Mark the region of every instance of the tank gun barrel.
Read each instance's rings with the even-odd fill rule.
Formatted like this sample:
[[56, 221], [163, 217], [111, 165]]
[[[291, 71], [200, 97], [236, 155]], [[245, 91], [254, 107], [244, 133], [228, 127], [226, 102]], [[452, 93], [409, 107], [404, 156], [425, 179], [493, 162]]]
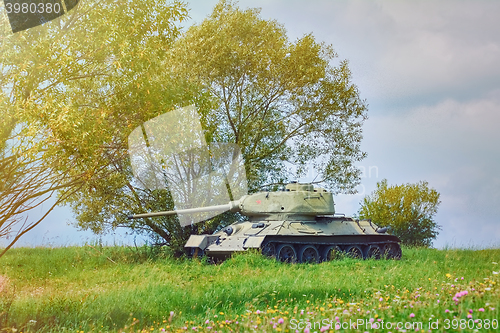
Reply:
[[191, 214], [205, 212], [221, 212], [230, 211], [235, 212], [240, 210], [240, 200], [236, 201], [232, 201], [227, 204], [221, 205], [201, 207], [187, 209], [183, 209], [170, 211], [164, 211], [148, 213], [129, 215], [127, 219], [135, 219], [152, 217], [163, 216], [169, 216], [179, 214]]

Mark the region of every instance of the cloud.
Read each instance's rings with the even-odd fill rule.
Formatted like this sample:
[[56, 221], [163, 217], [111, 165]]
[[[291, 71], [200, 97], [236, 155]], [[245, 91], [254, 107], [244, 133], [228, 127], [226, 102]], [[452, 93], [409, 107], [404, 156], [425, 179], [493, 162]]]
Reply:
[[412, 147], [417, 150], [420, 156], [442, 162], [446, 165], [445, 160], [460, 160], [459, 164], [470, 163], [481, 163], [493, 159], [498, 162], [499, 155], [494, 153], [498, 150], [497, 144], [500, 140], [500, 132], [498, 128], [500, 121], [500, 98], [484, 98], [465, 102], [449, 99], [443, 101], [435, 105], [428, 106], [424, 105], [413, 108], [399, 115], [374, 117], [374, 121], [380, 126], [390, 126], [391, 130], [378, 135], [378, 139], [393, 140], [396, 136], [399, 142], [404, 142], [405, 147]]
[[389, 15], [393, 21], [393, 31], [387, 33], [383, 44], [387, 47], [374, 61], [375, 72], [382, 77], [383, 85], [375, 86], [375, 91], [386, 98], [399, 100], [410, 97], [417, 98], [474, 98], [481, 95], [492, 86], [500, 87], [500, 35], [496, 32], [500, 30], [500, 24], [496, 14], [500, 11], [500, 2], [433, 2], [429, 1], [413, 2], [382, 2], [382, 12], [378, 15]]
[[402, 106], [417, 105], [423, 101], [435, 103], [448, 98], [460, 100], [474, 99], [482, 96], [492, 89], [500, 87], [500, 21], [498, 17], [500, 2], [492, 1], [361, 1], [337, 1], [321, 0], [311, 1], [305, 6], [303, 1], [277, 0], [273, 1], [240, 1], [240, 7], [262, 7], [262, 17], [275, 19], [284, 25], [293, 39], [311, 31], [318, 39], [333, 45], [341, 59], [348, 59], [354, 75], [354, 81], [360, 88], [361, 93], [372, 106], [381, 106], [379, 113], [395, 108], [398, 112]]

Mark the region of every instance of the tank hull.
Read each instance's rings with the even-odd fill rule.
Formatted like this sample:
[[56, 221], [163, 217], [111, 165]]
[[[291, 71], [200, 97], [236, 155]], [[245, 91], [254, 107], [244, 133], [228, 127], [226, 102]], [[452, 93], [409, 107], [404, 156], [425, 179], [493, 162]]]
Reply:
[[319, 216], [312, 219], [300, 219], [295, 215], [293, 220], [286, 216], [282, 216], [283, 219], [261, 220], [253, 218], [249, 221], [241, 222], [231, 225], [213, 235], [205, 235], [191, 236], [185, 246], [189, 254], [195, 256], [204, 254], [217, 260], [223, 260], [229, 257], [234, 253], [256, 249], [267, 255], [282, 261], [293, 262], [318, 262], [331, 260], [343, 255], [355, 258], [364, 259], [370, 258], [377, 259], [386, 258], [398, 260], [401, 256], [400, 241], [398, 237], [383, 232], [375, 225], [369, 221], [358, 221], [348, 217], [328, 216]]

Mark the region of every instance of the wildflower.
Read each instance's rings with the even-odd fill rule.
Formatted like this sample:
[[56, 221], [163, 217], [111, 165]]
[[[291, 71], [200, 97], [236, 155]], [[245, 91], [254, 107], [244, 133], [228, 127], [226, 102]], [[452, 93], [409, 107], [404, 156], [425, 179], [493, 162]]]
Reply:
[[414, 312], [413, 314], [412, 312], [410, 315], [410, 318], [414, 318], [415, 316]]
[[283, 324], [284, 323], [284, 319], [282, 318], [281, 317], [278, 321], [279, 324]]
[[382, 302], [383, 300], [382, 296], [381, 298], [380, 296], [379, 301]]
[[448, 308], [447, 310], [446, 308], [445, 313], [449, 313], [450, 312]]
[[484, 308], [479, 308], [478, 311], [480, 312], [484, 312]]
[[499, 272], [492, 271], [494, 272], [491, 272], [495, 275], [499, 274]]
[[473, 317], [471, 316], [473, 315], [469, 314], [468, 313], [467, 318], [471, 319]]
[[460, 298], [468, 294], [468, 291], [467, 290], [463, 290], [465, 291], [457, 292], [453, 298], [454, 301], [458, 303], [459, 299]]
[[471, 310], [470, 308], [469, 313], [471, 313], [472, 315], [473, 311], [472, 308]]
[[259, 309], [258, 311], [257, 309], [256, 314], [260, 314], [261, 313]]
[[209, 322], [208, 318], [205, 322], [205, 324], [208, 324]]

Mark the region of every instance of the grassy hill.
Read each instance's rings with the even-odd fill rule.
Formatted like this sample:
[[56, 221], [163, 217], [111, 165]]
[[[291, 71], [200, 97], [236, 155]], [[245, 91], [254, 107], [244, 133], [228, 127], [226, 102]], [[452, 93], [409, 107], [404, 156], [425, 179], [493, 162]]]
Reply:
[[0, 261], [0, 326], [10, 332], [13, 328], [20, 332], [135, 332], [192, 331], [227, 332], [270, 331], [311, 332], [318, 331], [385, 332], [409, 331], [458, 331], [499, 332], [500, 289], [499, 284], [500, 250], [461, 250], [403, 249], [403, 257], [400, 261], [346, 259], [314, 265], [302, 264], [282, 264], [254, 253], [237, 256], [218, 265], [211, 265], [199, 260], [175, 259], [162, 252], [153, 253], [147, 248], [88, 246], [56, 248], [22, 248], [10, 250]]

